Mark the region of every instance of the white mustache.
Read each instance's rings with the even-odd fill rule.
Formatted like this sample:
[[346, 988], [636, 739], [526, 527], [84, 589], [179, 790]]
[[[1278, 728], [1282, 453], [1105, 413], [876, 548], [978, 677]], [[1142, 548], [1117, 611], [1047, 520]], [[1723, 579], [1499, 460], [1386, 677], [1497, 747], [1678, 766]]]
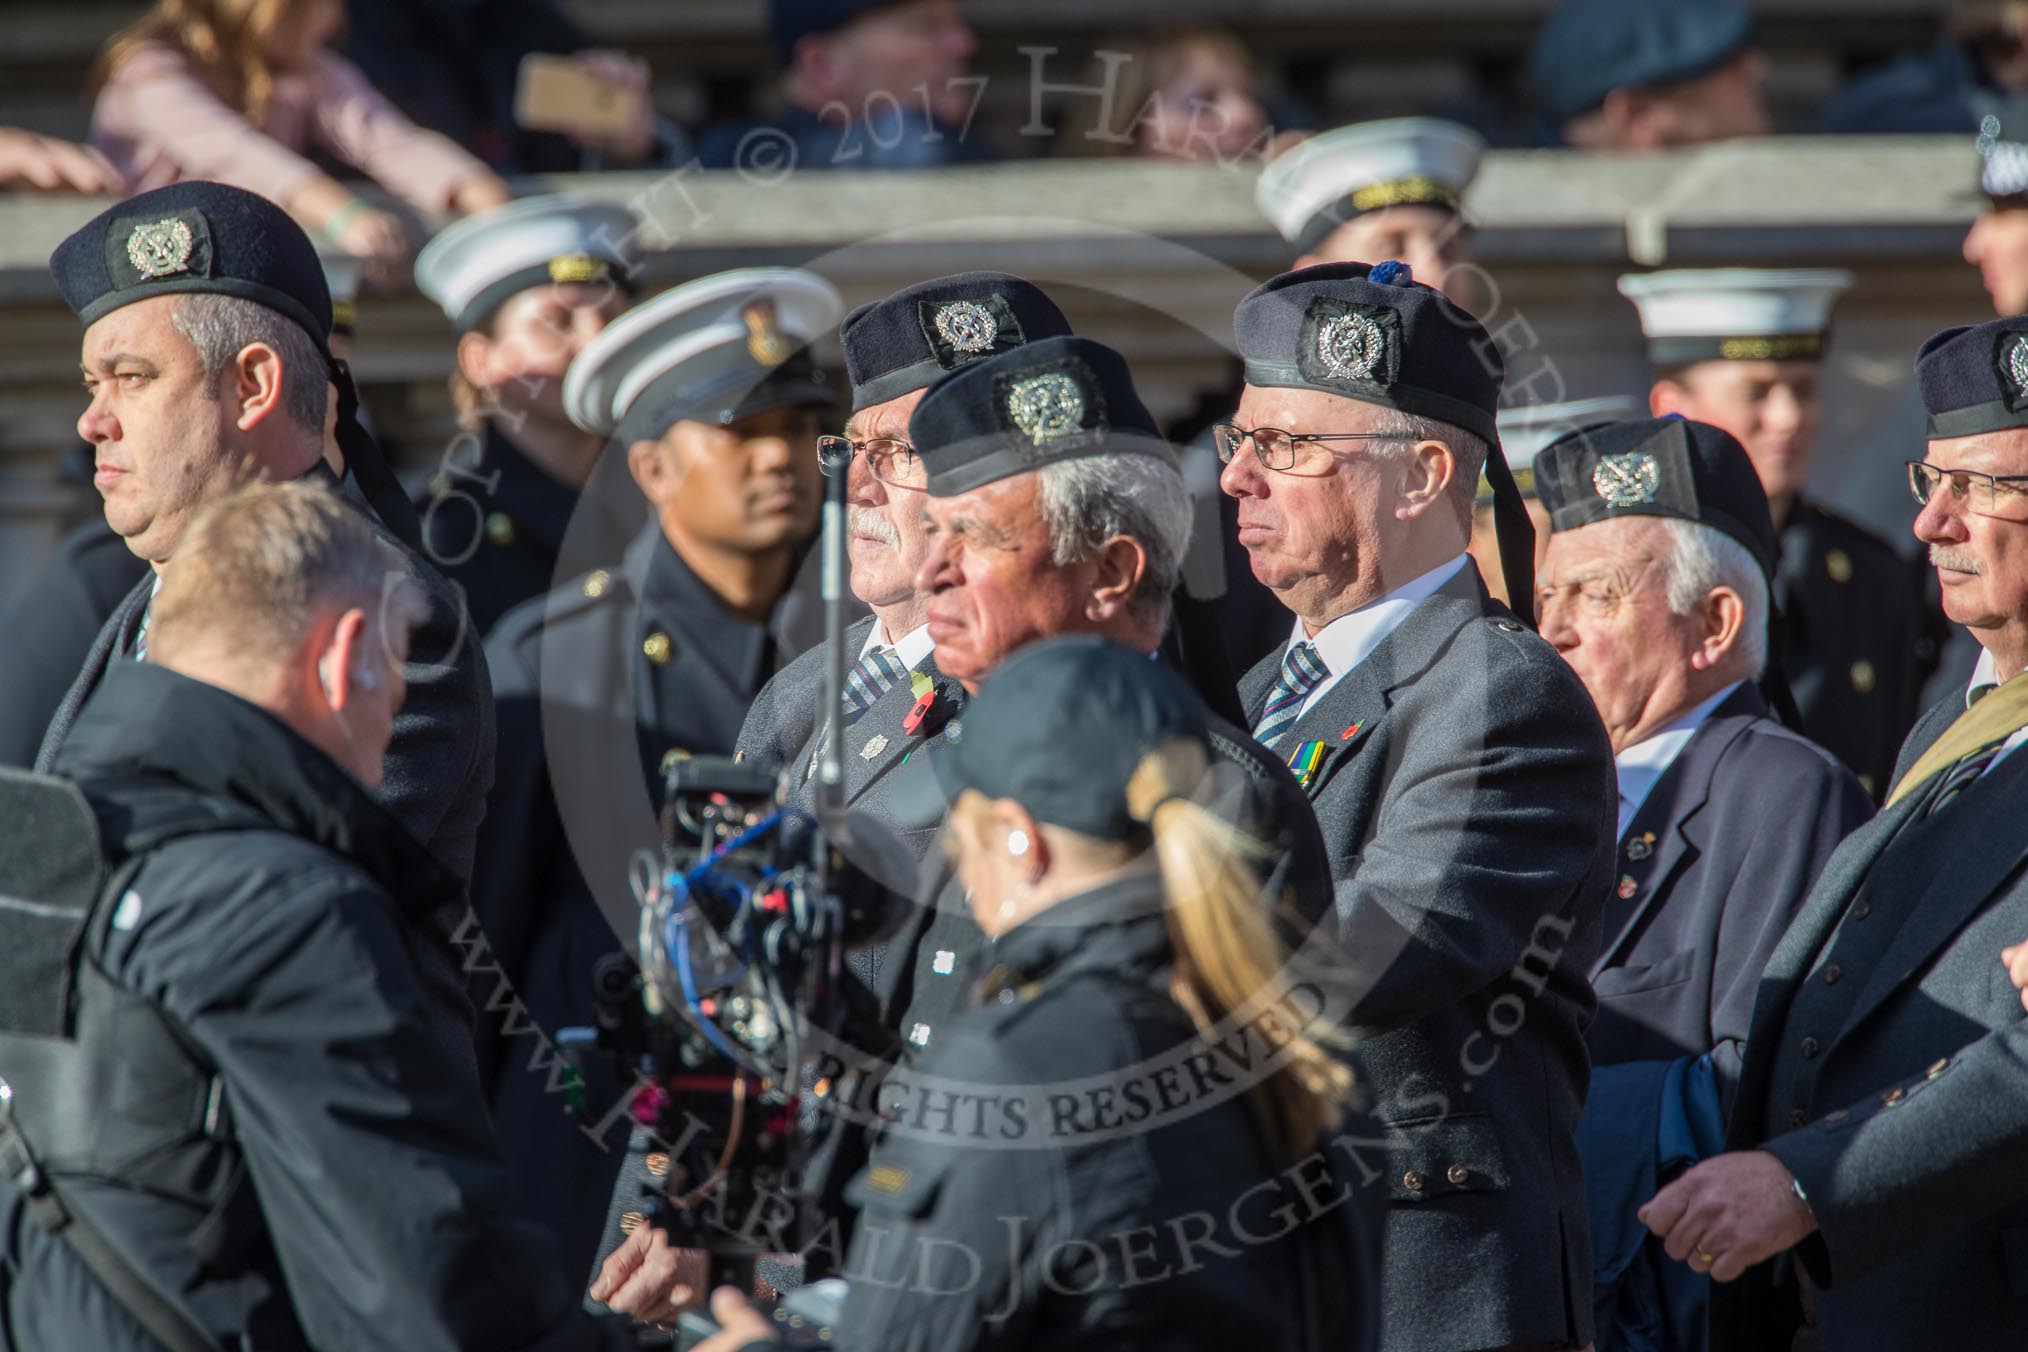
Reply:
[[1932, 545], [1929, 552], [1930, 563], [1936, 567], [1978, 575], [1983, 573], [1982, 565], [1976, 556], [1967, 550], [1937, 545]]
[[899, 543], [898, 532], [892, 523], [875, 509], [856, 505], [848, 507], [848, 525], [850, 533], [876, 540], [890, 547], [897, 547]]

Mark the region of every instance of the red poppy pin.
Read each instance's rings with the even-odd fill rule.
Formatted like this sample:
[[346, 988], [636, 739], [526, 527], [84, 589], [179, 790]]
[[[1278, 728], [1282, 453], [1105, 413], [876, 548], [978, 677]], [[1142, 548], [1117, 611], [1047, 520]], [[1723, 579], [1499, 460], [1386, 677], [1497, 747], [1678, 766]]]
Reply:
[[1341, 734], [1341, 741], [1349, 741], [1358, 735], [1363, 728], [1364, 724], [1362, 720], [1347, 727]]

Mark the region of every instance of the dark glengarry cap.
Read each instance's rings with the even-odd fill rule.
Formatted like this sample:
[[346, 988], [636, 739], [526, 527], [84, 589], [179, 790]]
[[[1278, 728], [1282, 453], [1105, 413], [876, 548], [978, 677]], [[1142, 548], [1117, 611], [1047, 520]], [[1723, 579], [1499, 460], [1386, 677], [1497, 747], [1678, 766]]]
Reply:
[[1915, 368], [1927, 415], [1926, 437], [1934, 441], [2028, 426], [2028, 317], [2005, 317], [1974, 326], [1946, 329], [1927, 339], [1917, 353]]
[[941, 784], [953, 799], [967, 787], [994, 799], [1010, 798], [1022, 804], [1037, 820], [1101, 839], [1126, 840], [1139, 829], [1127, 807], [1127, 784], [1146, 754], [1169, 739], [1184, 738], [1208, 747], [1208, 731], [1202, 702], [1184, 680], [1160, 661], [1092, 635], [1044, 640], [1017, 651], [990, 675], [964, 713], [964, 737], [933, 760]]
[[1534, 478], [1537, 495], [1549, 514], [1552, 534], [1619, 517], [1656, 516], [1697, 522], [1719, 530], [1745, 546], [1771, 580], [1780, 554], [1767, 500], [1748, 454], [1728, 432], [1705, 423], [1674, 416], [1599, 424], [1566, 434], [1535, 456]]
[[785, 70], [791, 65], [796, 45], [804, 36], [823, 35], [838, 31], [865, 13], [897, 4], [903, 0], [770, 0], [768, 8], [769, 37], [778, 66]]
[[187, 180], [139, 195], [98, 214], [56, 247], [49, 266], [65, 302], [87, 326], [114, 310], [159, 295], [182, 293], [221, 294], [257, 302], [296, 321], [324, 350], [332, 327], [331, 301], [323, 267], [307, 234], [281, 207], [255, 194], [219, 183]]
[[1145, 454], [1173, 463], [1176, 455], [1136, 392], [1125, 358], [1113, 349], [1087, 338], [1068, 336], [1041, 340], [970, 364], [933, 385], [910, 418], [909, 439], [927, 471], [927, 492], [945, 498], [1050, 464], [1107, 454]]
[[1038, 286], [1008, 273], [977, 271], [939, 278], [907, 287], [882, 300], [855, 307], [839, 329], [851, 392], [853, 413], [927, 387], [950, 372], [972, 362], [1037, 340], [1071, 334], [1071, 326], [1059, 308]]
[[1752, 14], [1740, 0], [1568, 0], [1549, 17], [1538, 34], [1530, 59], [1530, 82], [1542, 111], [1557, 127], [1600, 106], [1613, 90], [1682, 83], [1715, 70], [1748, 46], [1753, 36]]

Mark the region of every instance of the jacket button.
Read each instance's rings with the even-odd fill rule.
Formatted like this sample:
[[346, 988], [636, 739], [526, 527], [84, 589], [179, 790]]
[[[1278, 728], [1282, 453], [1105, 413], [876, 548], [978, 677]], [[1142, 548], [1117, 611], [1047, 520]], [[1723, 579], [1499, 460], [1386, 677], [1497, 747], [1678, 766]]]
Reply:
[[1806, 1111], [1800, 1107], [1791, 1110], [1788, 1116], [1788, 1122], [1791, 1129], [1798, 1129], [1806, 1125], [1808, 1118]]
[[485, 528], [488, 538], [494, 543], [503, 547], [512, 545], [516, 538], [516, 528], [513, 519], [504, 512], [493, 512], [486, 517]]
[[643, 642], [642, 649], [644, 656], [652, 663], [658, 666], [665, 665], [669, 662], [673, 654], [673, 642], [666, 633], [656, 632], [649, 635]]
[[1818, 1054], [1820, 1047], [1818, 1040], [1813, 1037], [1806, 1037], [1801, 1040], [1800, 1049], [1802, 1056], [1806, 1059], [1813, 1059]]
[[1402, 1182], [1403, 1187], [1409, 1191], [1421, 1191], [1425, 1187], [1426, 1181], [1425, 1177], [1420, 1171], [1410, 1170], [1403, 1175]]
[[1452, 1185], [1462, 1187], [1470, 1177], [1469, 1169], [1461, 1163], [1453, 1163], [1446, 1172], [1446, 1178]]
[[1931, 1079], [1937, 1078], [1950, 1065], [1947, 1056], [1936, 1061], [1926, 1070], [1926, 1078]]
[[1869, 916], [1872, 910], [1870, 903], [1862, 900], [1854, 904], [1852, 911], [1853, 919], [1864, 920]]
[[1877, 682], [1877, 675], [1874, 667], [1869, 661], [1862, 659], [1852, 664], [1850, 675], [1852, 685], [1857, 693], [1866, 694], [1873, 692]]
[[666, 1176], [669, 1166], [669, 1157], [667, 1153], [661, 1152], [655, 1152], [647, 1155], [644, 1162], [646, 1170], [650, 1176], [658, 1178]]
[[631, 1235], [643, 1224], [645, 1217], [643, 1213], [638, 1211], [631, 1211], [622, 1215], [619, 1222], [619, 1228], [624, 1235]]
[[1823, 971], [1823, 980], [1826, 985], [1835, 984], [1841, 976], [1841, 969], [1837, 964], [1833, 963], [1826, 966]]
[[596, 600], [604, 595], [610, 584], [610, 575], [604, 570], [595, 570], [586, 577], [582, 585], [583, 594], [586, 598]]

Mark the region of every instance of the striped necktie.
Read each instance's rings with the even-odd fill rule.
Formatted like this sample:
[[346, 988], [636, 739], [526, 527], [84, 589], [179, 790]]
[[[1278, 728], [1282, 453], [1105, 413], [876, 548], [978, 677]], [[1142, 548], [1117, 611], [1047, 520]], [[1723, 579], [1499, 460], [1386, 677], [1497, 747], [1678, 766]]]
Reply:
[[1923, 811], [1924, 816], [1933, 815], [1946, 807], [1981, 778], [1992, 765], [2004, 747], [2004, 742], [1995, 742], [1960, 760], [1941, 776], [1942, 781]]
[[1302, 711], [1305, 699], [1331, 673], [1313, 644], [1304, 642], [1291, 645], [1284, 654], [1279, 677], [1269, 696], [1254, 731], [1254, 738], [1264, 747], [1272, 748], [1297, 720]]
[[907, 674], [907, 669], [892, 647], [882, 647], [869, 652], [848, 674], [845, 684], [845, 705], [847, 722], [857, 719]]

